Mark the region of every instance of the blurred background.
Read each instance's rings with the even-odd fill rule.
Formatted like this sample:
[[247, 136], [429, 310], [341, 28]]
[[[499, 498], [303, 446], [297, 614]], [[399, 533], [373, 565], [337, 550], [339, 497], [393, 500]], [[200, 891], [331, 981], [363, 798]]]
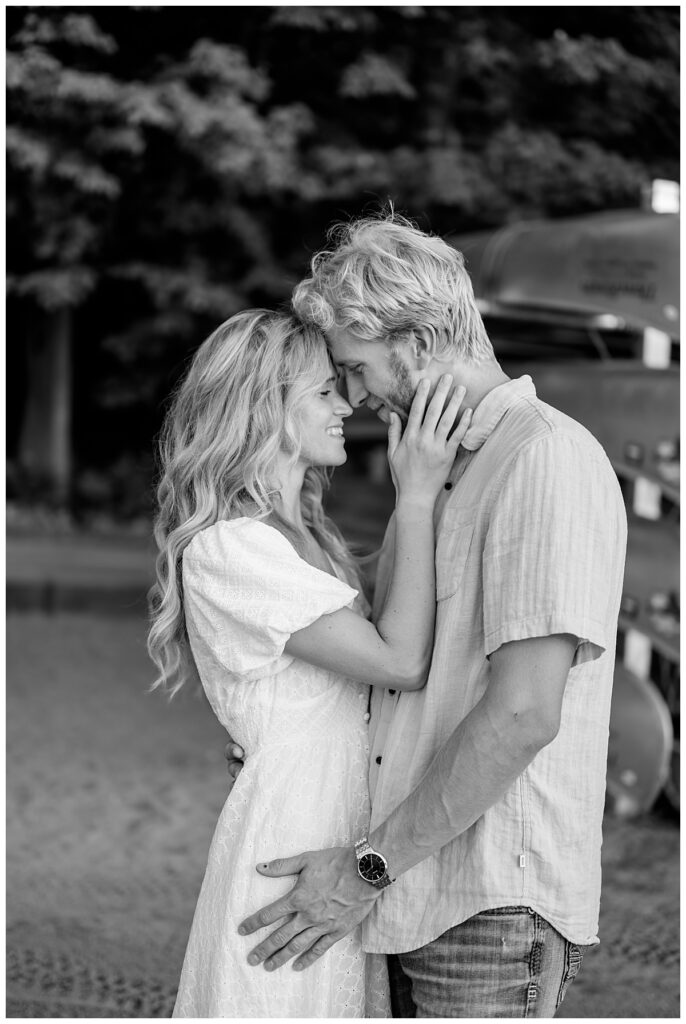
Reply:
[[[385, 202], [462, 249], [496, 353], [509, 374], [531, 373], [540, 396], [585, 423], [606, 447], [622, 484], [631, 525], [611, 724], [600, 947], [592, 950], [560, 1013], [572, 1017], [678, 1017], [679, 586], [679, 7], [276, 7], [52, 7], [7, 8], [7, 433], [7, 837], [8, 1015], [16, 1017], [168, 1017], [211, 834], [225, 795], [224, 738], [202, 698], [186, 693], [171, 704], [145, 691], [153, 676], [145, 655], [146, 593], [153, 576], [154, 441], [170, 391], [205, 335], [241, 308], [284, 304], [332, 222], [376, 210]], [[359, 411], [346, 427], [348, 462], [335, 476], [327, 504], [351, 543], [363, 553], [377, 546], [393, 502], [380, 423]]]

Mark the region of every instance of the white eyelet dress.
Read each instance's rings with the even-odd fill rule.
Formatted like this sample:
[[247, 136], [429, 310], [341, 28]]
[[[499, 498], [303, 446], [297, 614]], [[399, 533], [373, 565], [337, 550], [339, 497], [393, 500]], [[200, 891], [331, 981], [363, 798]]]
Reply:
[[341, 608], [353, 606], [357, 592], [341, 580], [304, 562], [282, 533], [259, 521], [242, 518], [215, 524], [195, 536], [183, 555], [183, 587], [188, 635], [203, 687], [218, 719], [247, 753], [245, 765], [222, 810], [209, 851], [208, 863], [189, 938], [173, 1016], [203, 1018], [337, 1018], [390, 1016], [385, 957], [363, 953], [357, 931], [343, 938], [306, 971], [293, 972], [291, 961], [273, 973], [246, 963], [248, 952], [275, 928], [276, 924], [244, 938], [236, 932], [241, 920], [290, 890], [295, 878], [267, 878], [255, 872], [256, 863], [307, 851], [353, 843], [368, 831], [369, 819], [367, 711], [368, 687], [286, 655], [283, 648], [292, 633]]

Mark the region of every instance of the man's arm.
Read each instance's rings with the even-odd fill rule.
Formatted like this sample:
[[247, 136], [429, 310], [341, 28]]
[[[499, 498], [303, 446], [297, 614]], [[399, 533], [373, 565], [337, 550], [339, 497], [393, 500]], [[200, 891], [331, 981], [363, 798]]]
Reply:
[[[490, 656], [491, 671], [485, 695], [445, 742], [416, 788], [369, 837], [370, 844], [387, 858], [390, 874], [396, 878], [468, 828], [505, 793], [541, 749], [553, 740], [559, 728], [564, 689], [576, 647], [576, 638], [565, 633], [553, 636], [526, 639], [504, 644]], [[305, 968], [366, 917], [381, 892], [359, 878], [353, 848], [314, 851], [258, 867], [262, 874], [276, 876], [299, 873], [295, 887], [284, 897], [243, 921], [240, 933], [249, 934], [290, 915], [294, 915], [251, 952], [250, 963], [264, 962], [267, 969], [275, 969], [297, 954], [296, 969]]]
[[438, 753], [425, 776], [414, 791], [370, 837], [370, 845], [384, 853], [396, 874], [402, 874], [471, 826], [484, 812], [501, 798], [540, 750], [554, 739], [559, 729], [563, 693], [576, 646], [576, 638], [568, 635], [527, 639], [504, 644], [491, 657], [491, 674], [488, 687], [482, 699], [460, 724]]

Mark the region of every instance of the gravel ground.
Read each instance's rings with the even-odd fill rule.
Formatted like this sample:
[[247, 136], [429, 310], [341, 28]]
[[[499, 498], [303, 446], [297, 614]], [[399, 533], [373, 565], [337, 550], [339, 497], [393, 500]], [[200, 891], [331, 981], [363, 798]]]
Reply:
[[[8, 1017], [165, 1017], [171, 1014], [176, 982], [213, 827], [226, 793], [222, 731], [202, 698], [184, 693], [170, 705], [159, 695], [145, 693], [151, 674], [144, 648], [145, 625], [141, 618], [101, 618], [76, 615], [9, 615], [7, 629], [7, 841]], [[679, 1017], [679, 840], [676, 820], [665, 810], [631, 822], [606, 819], [600, 946], [591, 949], [559, 1015], [573, 1018]]]

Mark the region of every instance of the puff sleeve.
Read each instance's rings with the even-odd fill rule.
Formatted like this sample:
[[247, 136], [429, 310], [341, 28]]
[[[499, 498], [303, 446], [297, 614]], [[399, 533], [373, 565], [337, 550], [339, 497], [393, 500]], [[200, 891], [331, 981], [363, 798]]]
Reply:
[[321, 616], [352, 605], [358, 592], [336, 577], [314, 567], [300, 557], [287, 539], [276, 529], [260, 521], [243, 518], [217, 523], [196, 535], [183, 554], [183, 586], [187, 625], [192, 646], [203, 648], [230, 673], [245, 678], [260, 678], [278, 674], [294, 660], [283, 650], [291, 634], [309, 625]]

